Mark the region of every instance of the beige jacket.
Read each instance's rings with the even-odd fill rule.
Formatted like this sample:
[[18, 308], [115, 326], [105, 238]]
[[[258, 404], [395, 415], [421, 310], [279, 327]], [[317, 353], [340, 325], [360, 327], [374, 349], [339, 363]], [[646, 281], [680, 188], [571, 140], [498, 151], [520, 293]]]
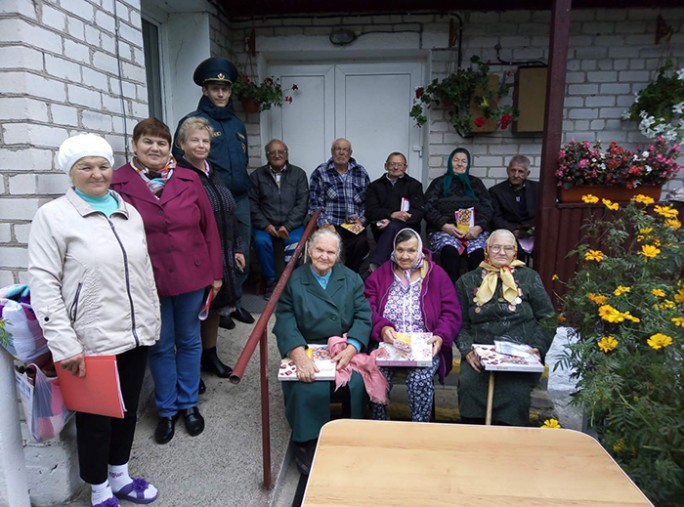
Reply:
[[76, 194], [72, 188], [65, 195], [46, 204], [37, 211], [31, 227], [28, 251], [28, 267], [31, 302], [55, 361], [67, 359], [82, 352], [86, 355], [116, 355], [141, 345], [149, 346], [155, 343], [160, 333], [160, 308], [142, 220], [136, 209], [123, 201], [119, 194], [112, 192], [119, 203], [119, 208], [107, 219], [104, 214], [94, 209]]

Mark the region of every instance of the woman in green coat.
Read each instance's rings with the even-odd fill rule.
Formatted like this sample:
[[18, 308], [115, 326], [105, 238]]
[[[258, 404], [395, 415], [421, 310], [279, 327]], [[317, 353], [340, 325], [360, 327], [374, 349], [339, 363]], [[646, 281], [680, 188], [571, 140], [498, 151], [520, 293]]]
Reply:
[[[336, 232], [320, 228], [311, 237], [308, 243], [310, 262], [295, 270], [278, 303], [274, 331], [282, 357], [288, 357], [294, 361], [297, 368], [298, 382], [282, 382], [287, 419], [293, 431], [292, 439], [295, 444], [295, 457], [301, 473], [307, 474], [321, 427], [330, 420], [330, 395], [335, 386], [333, 381], [314, 381], [315, 365], [305, 352], [309, 344], [326, 344], [329, 337], [347, 335], [347, 347], [331, 359], [337, 363], [337, 369], [346, 367], [354, 355], [367, 347], [371, 328], [371, 309], [364, 295], [364, 285], [359, 275], [338, 262], [341, 249], [341, 239]], [[351, 418], [362, 418], [365, 398], [365, 390], [361, 376], [354, 372], [349, 383]]]
[[[541, 326], [541, 320], [554, 314], [553, 306], [538, 274], [516, 259], [517, 251], [517, 240], [509, 230], [499, 229], [490, 234], [485, 246], [485, 259], [478, 268], [463, 275], [456, 283], [456, 290], [463, 313], [463, 322], [457, 341], [462, 357], [458, 391], [461, 420], [467, 423], [484, 423], [486, 407], [488, 376], [472, 349], [473, 344], [494, 344], [494, 340], [504, 340], [529, 345], [542, 361], [553, 340], [555, 330]], [[540, 374], [530, 373], [498, 372], [494, 391], [492, 420], [496, 424], [527, 426], [529, 422], [530, 399], [532, 390], [539, 381]]]

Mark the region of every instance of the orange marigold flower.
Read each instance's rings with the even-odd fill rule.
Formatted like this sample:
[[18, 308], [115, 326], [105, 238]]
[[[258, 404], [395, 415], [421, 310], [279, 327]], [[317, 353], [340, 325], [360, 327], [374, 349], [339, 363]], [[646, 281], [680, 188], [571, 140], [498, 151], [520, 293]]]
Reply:
[[598, 250], [588, 250], [585, 254], [584, 256], [585, 260], [589, 261], [593, 261], [600, 262], [604, 259], [604, 255], [602, 251]]
[[654, 199], [650, 197], [643, 194], [639, 194], [631, 198], [631, 201], [634, 202], [643, 203], [641, 204], [649, 205], [654, 203]]
[[606, 296], [600, 294], [590, 293], [589, 293], [587, 297], [594, 303], [598, 305], [602, 305], [605, 304], [607, 299]]
[[612, 211], [615, 211], [619, 209], [619, 204], [617, 203], [613, 203], [611, 200], [603, 198], [605, 199], [602, 199], [602, 203], [606, 206], [606, 208]]
[[684, 303], [684, 289], [680, 289], [674, 296], [674, 299], [676, 303], [681, 304], [679, 303]]
[[674, 317], [670, 320], [677, 326], [680, 327], [684, 327], [684, 317]]
[[665, 297], [666, 295], [666, 294], [663, 290], [656, 288], [655, 288], [651, 290], [651, 294], [657, 297]]
[[597, 345], [603, 352], [607, 353], [611, 351], [617, 347], [618, 341], [612, 336], [604, 336], [598, 341]]
[[664, 206], [656, 205], [654, 207], [654, 211], [659, 214], [665, 218], [676, 218], [678, 215], [678, 211], [670, 206]]
[[672, 337], [669, 336], [662, 333], [656, 333], [648, 338], [647, 342], [649, 346], [656, 350], [672, 345]]
[[613, 291], [613, 294], [616, 296], [620, 296], [631, 291], [631, 287], [619, 286]]
[[682, 227], [682, 223], [677, 219], [675, 218], [665, 219], [665, 225], [669, 227], [674, 229], [678, 229]]
[[654, 245], [642, 245], [641, 251], [637, 254], [644, 256], [644, 260], [647, 262], [649, 259], [657, 257], [662, 251]]

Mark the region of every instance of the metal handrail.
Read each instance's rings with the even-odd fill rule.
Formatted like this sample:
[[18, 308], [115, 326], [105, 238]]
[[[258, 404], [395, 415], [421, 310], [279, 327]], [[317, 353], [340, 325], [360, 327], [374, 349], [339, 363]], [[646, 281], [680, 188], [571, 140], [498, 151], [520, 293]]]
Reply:
[[268, 381], [268, 349], [267, 324], [288, 281], [303, 252], [305, 244], [315, 228], [321, 210], [316, 210], [310, 219], [296, 248], [282, 275], [276, 285], [272, 295], [249, 337], [242, 352], [237, 360], [230, 377], [230, 381], [235, 384], [239, 383], [258, 343], [260, 351], [260, 376], [262, 436], [263, 485], [267, 490], [273, 487], [271, 464], [270, 427], [270, 411]]

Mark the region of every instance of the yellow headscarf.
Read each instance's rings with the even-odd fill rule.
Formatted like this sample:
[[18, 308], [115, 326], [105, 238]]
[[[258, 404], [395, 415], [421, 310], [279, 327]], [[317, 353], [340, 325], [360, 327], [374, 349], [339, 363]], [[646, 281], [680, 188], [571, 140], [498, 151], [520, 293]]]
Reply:
[[503, 289], [503, 297], [510, 305], [518, 296], [518, 288], [512, 273], [512, 268], [525, 266], [524, 262], [515, 259], [508, 265], [498, 268], [494, 266], [486, 261], [482, 261], [479, 266], [487, 271], [479, 288], [475, 297], [476, 303], [480, 304], [484, 304], [490, 301], [494, 295], [499, 277], [502, 281]]

